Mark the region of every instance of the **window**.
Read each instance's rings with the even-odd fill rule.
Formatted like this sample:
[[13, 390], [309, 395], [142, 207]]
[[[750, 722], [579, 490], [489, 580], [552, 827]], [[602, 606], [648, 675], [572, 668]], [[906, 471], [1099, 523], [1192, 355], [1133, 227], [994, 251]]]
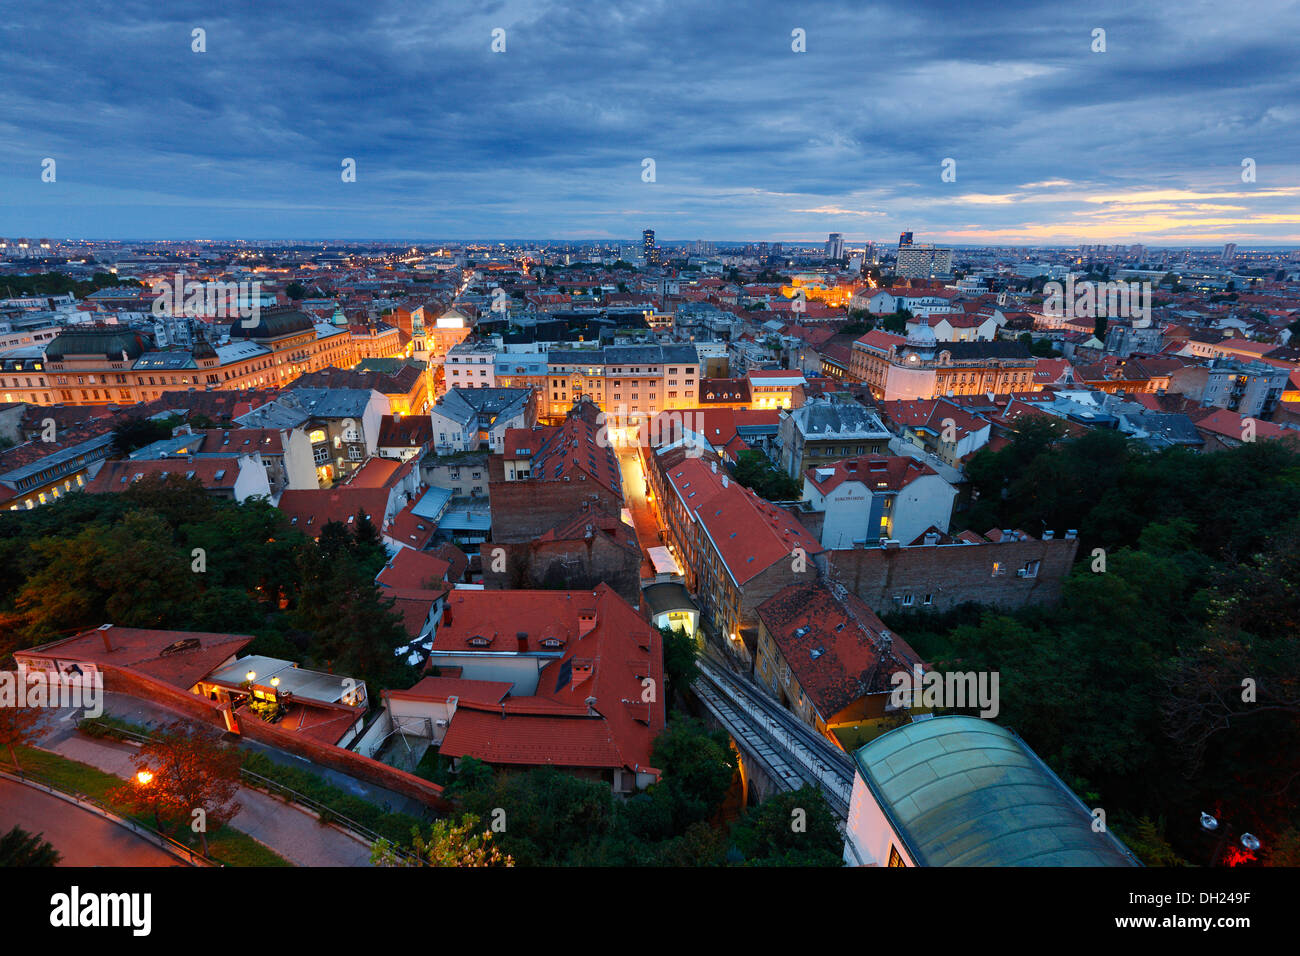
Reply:
[[906, 864], [903, 860], [896, 847], [891, 844], [888, 862], [888, 867], [906, 867]]
[[924, 606], [932, 606], [933, 602], [933, 594], [926, 594], [923, 602]]
[[993, 562], [992, 569], [992, 576], [996, 576], [1002, 573], [1002, 566], [1001, 562]]

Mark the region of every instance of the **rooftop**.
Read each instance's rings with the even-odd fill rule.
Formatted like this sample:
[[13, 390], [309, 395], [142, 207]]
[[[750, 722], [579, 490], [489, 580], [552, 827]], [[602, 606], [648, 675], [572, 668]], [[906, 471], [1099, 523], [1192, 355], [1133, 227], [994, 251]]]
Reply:
[[860, 774], [916, 862], [928, 866], [1136, 866], [1138, 861], [1109, 833], [1094, 832], [1090, 811], [1014, 732], [986, 720], [965, 716], [945, 716], [906, 724], [869, 742], [853, 754]]

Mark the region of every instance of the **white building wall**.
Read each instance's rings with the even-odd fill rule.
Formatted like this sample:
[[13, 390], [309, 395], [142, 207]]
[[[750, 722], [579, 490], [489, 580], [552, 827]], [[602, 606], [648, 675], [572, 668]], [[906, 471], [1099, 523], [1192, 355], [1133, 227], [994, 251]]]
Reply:
[[860, 774], [855, 774], [845, 832], [844, 860], [848, 866], [888, 866], [891, 846], [895, 848], [907, 866], [916, 865], [892, 827]]
[[935, 526], [945, 533], [948, 529], [954, 501], [957, 493], [955, 488], [938, 475], [925, 475], [915, 479], [899, 491], [895, 499], [891, 536], [905, 543], [913, 541], [930, 527]]

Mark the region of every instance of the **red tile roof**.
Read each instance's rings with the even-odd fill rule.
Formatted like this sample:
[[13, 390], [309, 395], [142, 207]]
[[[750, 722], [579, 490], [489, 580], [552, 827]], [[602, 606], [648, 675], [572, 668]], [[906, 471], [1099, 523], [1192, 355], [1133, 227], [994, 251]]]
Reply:
[[344, 485], [329, 489], [285, 490], [281, 495], [278, 508], [288, 516], [291, 526], [314, 538], [318, 538], [324, 525], [330, 521], [338, 521], [351, 530], [353, 522], [348, 521], [359, 512], [365, 513], [380, 531], [388, 500], [388, 491], [382, 488], [356, 488]]
[[788, 512], [758, 497], [755, 493], [729, 479], [714, 495], [695, 509], [696, 516], [737, 585], [742, 585], [779, 561], [789, 560], [796, 546], [809, 555], [823, 551], [818, 541]]
[[621, 498], [621, 475], [615, 454], [609, 442], [598, 442], [600, 427], [577, 415], [570, 415], [563, 424], [552, 432], [531, 459], [530, 476], [532, 480], [594, 480]]
[[[160, 630], [110, 626], [106, 629], [90, 629], [74, 636], [15, 653], [72, 661], [92, 662], [99, 666], [136, 671], [158, 680], [187, 690], [238, 653], [254, 640], [254, 636], [225, 633]], [[198, 641], [197, 646], [166, 652], [180, 641]]]
[[248, 454], [258, 452], [264, 455], [283, 455], [281, 432], [275, 429], [247, 428], [233, 428], [231, 429], [209, 429], [201, 431], [205, 436], [201, 449], [204, 454], [224, 452]]
[[383, 691], [386, 697], [405, 700], [423, 700], [443, 702], [455, 696], [462, 703], [475, 703], [481, 706], [497, 706], [508, 696], [512, 686], [510, 682], [462, 679], [457, 677], [441, 676], [431, 676], [423, 678], [409, 689]]
[[823, 585], [790, 585], [758, 606], [757, 613], [804, 693], [826, 721], [865, 695], [887, 693], [892, 689], [890, 675], [901, 670], [908, 671], [922, 660], [902, 638], [888, 632], [883, 623], [861, 600], [847, 591], [839, 598]]
[[434, 650], [561, 654], [542, 668], [535, 695], [511, 697], [501, 706], [478, 711], [472, 701], [459, 706], [440, 750], [446, 756], [472, 755], [490, 763], [648, 769], [652, 742], [665, 723], [664, 695], [658, 691], [650, 703], [642, 702], [646, 678], [662, 689], [663, 673], [661, 636], [606, 583], [591, 591], [505, 591], [453, 590], [434, 640]]
[[389, 561], [376, 579], [380, 585], [390, 588], [439, 589], [451, 567], [449, 562], [430, 553], [402, 547]]
[[134, 481], [144, 478], [173, 476], [198, 480], [206, 490], [232, 490], [239, 475], [239, 459], [233, 454], [228, 458], [204, 458], [189, 460], [181, 457], [162, 460], [119, 460], [105, 462], [94, 480], [87, 485], [85, 491], [92, 493], [114, 493], [127, 490]]
[[[1217, 409], [1195, 420], [1195, 426], [1200, 429], [1241, 442], [1245, 428], [1244, 424], [1245, 418], [1238, 413], [1227, 409]], [[1283, 440], [1292, 443], [1300, 442], [1300, 431], [1279, 426], [1266, 421], [1254, 419], [1254, 434], [1257, 439]]]
[[902, 345], [907, 341], [906, 337], [879, 330], [873, 330], [856, 339], [856, 342], [887, 353], [892, 347]]
[[403, 550], [424, 551], [437, 532], [437, 522], [413, 512], [419, 502], [419, 498], [413, 498], [401, 511], [394, 515], [388, 526], [383, 529], [384, 536], [403, 545]]
[[938, 473], [930, 466], [906, 456], [864, 455], [836, 462], [832, 467], [811, 468], [807, 470], [806, 477], [821, 494], [828, 494], [846, 481], [860, 482], [873, 491], [880, 489], [899, 491], [918, 478]]

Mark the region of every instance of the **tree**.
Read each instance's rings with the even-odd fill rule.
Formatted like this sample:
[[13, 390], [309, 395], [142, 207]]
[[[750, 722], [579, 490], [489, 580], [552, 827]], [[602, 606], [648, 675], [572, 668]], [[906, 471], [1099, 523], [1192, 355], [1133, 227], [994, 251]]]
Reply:
[[116, 457], [125, 459], [131, 452], [152, 443], [172, 436], [174, 427], [182, 422], [179, 416], [171, 416], [162, 420], [140, 417], [129, 418], [115, 427], [113, 434], [113, 452]]
[[62, 858], [61, 854], [47, 841], [43, 840], [43, 833], [33, 835], [17, 826], [0, 836], [0, 867], [56, 867]]
[[747, 865], [766, 866], [842, 866], [843, 839], [840, 835], [834, 818], [818, 788], [805, 784], [796, 791], [773, 795], [756, 808], [749, 809], [732, 829], [732, 842], [743, 855]]
[[439, 867], [514, 867], [514, 859], [493, 843], [493, 833], [489, 830], [478, 831], [479, 818], [471, 814], [465, 814], [457, 821], [447, 819], [435, 821], [426, 840], [418, 828], [412, 828], [412, 853], [401, 852], [389, 841], [381, 839], [372, 846], [371, 863], [378, 866]]
[[519, 866], [566, 865], [577, 863], [613, 834], [616, 813], [612, 791], [606, 782], [581, 779], [546, 766], [521, 774], [495, 775], [473, 789], [456, 789], [466, 811], [478, 818], [504, 824], [499, 836], [501, 849], [512, 857]]
[[798, 500], [802, 495], [802, 484], [775, 468], [763, 453], [751, 449], [740, 452], [734, 474], [735, 480], [767, 500], [783, 501]]
[[699, 674], [697, 659], [697, 647], [696, 640], [681, 628], [661, 627], [660, 631], [663, 641], [664, 669], [670, 691], [674, 693], [689, 686]]
[[236, 799], [240, 777], [240, 757], [238, 751], [223, 745], [210, 728], [201, 728], [182, 720], [167, 725], [142, 747], [137, 758], [137, 776], [109, 793], [110, 801], [123, 803], [138, 813], [152, 813], [160, 827], [187, 824], [199, 832], [203, 855], [208, 853], [207, 832], [229, 821], [241, 809]]
[[[35, 735], [35, 728], [40, 716], [40, 709], [29, 706], [18, 706], [18, 700], [11, 701], [0, 699], [0, 743], [5, 746], [14, 767], [21, 770], [21, 765], [16, 751], [17, 747], [28, 745]], [[22, 678], [23, 672], [10, 672], [16, 681]], [[19, 691], [15, 685], [14, 691]]]
[[885, 330], [894, 334], [901, 335], [906, 333], [906, 328], [907, 322], [913, 318], [913, 313], [909, 310], [900, 307], [896, 312], [883, 318], [882, 323]]
[[295, 301], [299, 301], [306, 297], [306, 289], [301, 283], [295, 282], [290, 282], [287, 286], [285, 291], [289, 298]]
[[682, 831], [693, 822], [708, 820], [719, 808], [736, 772], [738, 760], [726, 733], [720, 730], [710, 731], [696, 718], [683, 717], [674, 719], [668, 727], [656, 737], [652, 750], [652, 764], [663, 772], [663, 779], [656, 787], [665, 787], [675, 799], [673, 818], [677, 828]]
[[388, 556], [378, 529], [365, 511], [359, 510], [355, 517], [353, 533], [353, 549], [363, 566], [377, 574], [387, 562]]

